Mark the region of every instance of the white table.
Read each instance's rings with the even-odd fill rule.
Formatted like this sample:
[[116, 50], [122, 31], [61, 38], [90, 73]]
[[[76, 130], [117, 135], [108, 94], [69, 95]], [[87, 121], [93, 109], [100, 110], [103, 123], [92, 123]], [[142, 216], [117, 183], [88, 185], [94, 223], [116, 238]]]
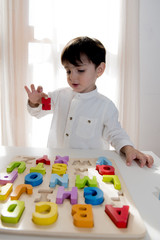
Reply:
[[[0, 146], [0, 170], [5, 168], [14, 156], [20, 155], [35, 156], [43, 156], [44, 154], [51, 155], [68, 155], [73, 158], [80, 158], [78, 157], [86, 158], [86, 157], [90, 158], [102, 156], [105, 156], [114, 160], [116, 163], [127, 187], [130, 194], [145, 224], [147, 231], [146, 235], [145, 240], [160, 240], [160, 202], [159, 198], [160, 186], [160, 160], [154, 153], [150, 152], [144, 152], [151, 155], [154, 157], [154, 166], [150, 169], [146, 167], [141, 168], [134, 162], [130, 168], [126, 166], [124, 157], [120, 156], [113, 151], [89, 150], [82, 150], [54, 149], [31, 148], [11, 147], [6, 147]], [[45, 239], [47, 240], [51, 239], [50, 237], [28, 236], [12, 235], [12, 236], [12, 240], [28, 240], [26, 239], [35, 240]], [[0, 234], [0, 240], [4, 239], [9, 240], [11, 237], [11, 235], [7, 234]], [[51, 238], [57, 240], [63, 238]]]

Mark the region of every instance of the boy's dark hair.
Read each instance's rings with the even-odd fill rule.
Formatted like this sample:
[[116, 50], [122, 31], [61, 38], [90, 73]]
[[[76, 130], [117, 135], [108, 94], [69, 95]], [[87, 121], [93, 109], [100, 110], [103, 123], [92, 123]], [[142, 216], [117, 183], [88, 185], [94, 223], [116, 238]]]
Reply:
[[92, 62], [97, 68], [101, 62], [105, 62], [105, 59], [106, 51], [103, 45], [99, 40], [90, 38], [88, 37], [78, 37], [76, 38], [75, 38], [68, 43], [63, 50], [61, 56], [61, 61], [63, 65], [64, 63], [65, 62], [69, 62], [74, 65], [77, 66], [79, 65], [79, 62], [83, 62], [81, 60], [81, 55], [83, 54], [87, 56], [88, 60]]

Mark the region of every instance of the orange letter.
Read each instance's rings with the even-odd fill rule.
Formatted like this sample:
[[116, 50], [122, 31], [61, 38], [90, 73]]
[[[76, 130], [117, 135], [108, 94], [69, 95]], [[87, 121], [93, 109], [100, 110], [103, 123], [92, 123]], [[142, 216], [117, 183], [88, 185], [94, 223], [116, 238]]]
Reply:
[[92, 206], [89, 204], [77, 204], [72, 206], [72, 210], [73, 222], [75, 226], [79, 227], [92, 228], [94, 225], [93, 219]]

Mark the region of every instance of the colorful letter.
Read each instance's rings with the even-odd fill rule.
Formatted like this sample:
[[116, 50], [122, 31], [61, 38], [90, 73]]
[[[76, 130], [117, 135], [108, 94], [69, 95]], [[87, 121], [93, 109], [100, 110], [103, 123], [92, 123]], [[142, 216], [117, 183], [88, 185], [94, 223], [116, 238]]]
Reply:
[[121, 184], [119, 179], [117, 175], [103, 175], [103, 179], [101, 179], [105, 182], [110, 182], [114, 184], [114, 188], [118, 190], [122, 189], [121, 188]]
[[31, 194], [32, 194], [33, 189], [32, 185], [28, 184], [20, 184], [19, 186], [18, 184], [14, 191], [10, 197], [11, 197], [11, 200], [18, 200], [22, 193], [26, 193], [25, 192], [30, 195]]
[[0, 183], [1, 185], [5, 185], [7, 183], [13, 183], [17, 177], [18, 176], [18, 172], [17, 171], [13, 171], [9, 174], [5, 173], [0, 173]]
[[62, 177], [57, 174], [51, 174], [50, 185], [49, 186], [53, 188], [58, 184], [58, 185], [63, 186], [66, 188], [68, 187], [68, 174], [64, 174]]
[[30, 168], [30, 172], [36, 172], [40, 173], [44, 175], [46, 172], [45, 168], [43, 167], [43, 163], [37, 163], [39, 164], [35, 167]]
[[112, 162], [105, 157], [99, 157], [96, 163], [96, 165], [108, 165], [112, 166]]
[[2, 201], [6, 200], [9, 195], [12, 191], [13, 185], [12, 183], [8, 183], [5, 185], [0, 187], [0, 200]]
[[115, 174], [115, 170], [113, 166], [107, 165], [96, 165], [96, 170], [98, 170], [99, 174], [102, 175], [114, 175]]
[[36, 186], [40, 185], [43, 181], [43, 175], [41, 173], [33, 172], [34, 173], [29, 173], [29, 174], [25, 176], [25, 184], [29, 184], [33, 186], [33, 187]]
[[85, 202], [87, 204], [95, 205], [99, 205], [104, 202], [103, 192], [102, 190], [96, 187], [86, 187], [88, 188], [84, 188], [84, 192]]
[[43, 163], [47, 165], [50, 165], [50, 160], [49, 160], [47, 155], [44, 155], [43, 157], [36, 160], [36, 164], [41, 163]]
[[18, 173], [23, 173], [26, 168], [26, 163], [23, 161], [17, 162], [19, 161], [14, 161], [16, 162], [12, 162], [8, 165], [7, 170], [7, 172], [11, 172], [16, 168], [18, 167]]
[[69, 198], [72, 205], [75, 204], [77, 204], [78, 196], [78, 194], [77, 187], [72, 187], [72, 190], [70, 191], [65, 191], [63, 186], [59, 187], [58, 190], [56, 200], [57, 205], [58, 204], [62, 204], [64, 200], [64, 199], [68, 199]]
[[129, 206], [125, 205], [121, 208], [115, 208], [111, 205], [105, 205], [105, 211], [108, 215], [110, 218], [118, 228], [126, 228], [127, 226], [128, 219], [129, 213]]
[[3, 222], [10, 223], [17, 223], [19, 220], [25, 208], [25, 206], [24, 201], [23, 201], [13, 200], [15, 201], [10, 201], [5, 204], [2, 210], [1, 215], [1, 219]]
[[56, 156], [56, 158], [54, 162], [55, 163], [63, 163], [67, 165], [68, 165], [69, 157], [69, 156], [60, 157], [62, 156]]
[[92, 206], [88, 204], [77, 204], [72, 206], [72, 210], [73, 222], [76, 227], [88, 228], [92, 228], [94, 225], [92, 209]]
[[56, 163], [52, 165], [52, 173], [57, 173], [55, 174], [61, 175], [65, 174], [67, 170], [67, 165], [65, 164]]
[[58, 209], [57, 204], [56, 204], [52, 202], [38, 202], [40, 203], [36, 203], [35, 210], [35, 211], [32, 215], [32, 219], [35, 224], [42, 225], [49, 225], [54, 223], [55, 222], [56, 222], [58, 215]]
[[42, 101], [42, 110], [51, 110], [51, 98], [44, 98], [43, 96]]
[[83, 179], [80, 178], [80, 175], [77, 175], [76, 178], [75, 186], [79, 189], [86, 187], [84, 186], [86, 185], [90, 187], [97, 187], [98, 183], [97, 185], [97, 181], [96, 176], [93, 176], [93, 179], [91, 179], [87, 176], [83, 177]]

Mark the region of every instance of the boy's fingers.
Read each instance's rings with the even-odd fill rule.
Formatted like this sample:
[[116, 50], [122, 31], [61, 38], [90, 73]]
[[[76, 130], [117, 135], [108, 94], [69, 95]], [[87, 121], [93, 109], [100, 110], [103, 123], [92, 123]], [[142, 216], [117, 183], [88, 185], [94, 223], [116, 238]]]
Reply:
[[140, 167], [144, 167], [145, 165], [150, 168], [151, 167], [152, 167], [154, 161], [152, 157], [153, 156], [148, 155], [144, 155], [140, 154], [138, 157], [139, 163], [140, 163]]
[[35, 87], [34, 84], [31, 84], [31, 87], [30, 85], [32, 92], [35, 91]]
[[43, 87], [42, 86], [38, 86], [37, 89], [37, 90], [38, 93], [42, 93], [43, 91]]
[[146, 164], [146, 160], [143, 155], [142, 155], [137, 152], [137, 154], [130, 154], [126, 155], [126, 162], [127, 166], [131, 166], [133, 160], [136, 161], [139, 166], [142, 167]]
[[137, 152], [136, 158], [134, 159], [141, 168], [142, 168], [146, 165], [147, 161], [147, 158], [145, 154], [144, 156], [141, 152]]
[[28, 95], [31, 93], [30, 89], [26, 86], [24, 87]]
[[154, 160], [152, 156], [148, 155], [147, 158], [148, 158], [147, 161], [146, 165], [150, 168], [151, 168], [154, 162]]
[[44, 93], [41, 93], [41, 97], [48, 98], [48, 95]]
[[139, 163], [140, 167], [144, 167], [145, 166], [147, 161], [145, 160], [147, 159], [139, 159]]
[[141, 168], [142, 168], [146, 165], [147, 167], [151, 168], [154, 162], [154, 158], [153, 160], [152, 156], [148, 155], [144, 156], [140, 154], [138, 155], [137, 156], [135, 160], [133, 157], [133, 159], [129, 157], [126, 159], [126, 161], [127, 167], [128, 165], [129, 167], [134, 159]]
[[131, 156], [127, 156], [129, 157], [126, 157], [126, 162], [127, 166], [131, 166], [133, 160]]
[[43, 87], [42, 86], [38, 86], [37, 88], [37, 92], [40, 93], [41, 93], [41, 97], [48, 98], [48, 95], [43, 92]]
[[129, 166], [131, 165], [133, 160], [142, 168], [146, 165], [147, 167], [151, 168], [154, 162], [154, 160], [152, 156], [144, 154], [141, 152], [137, 150], [133, 149], [131, 150], [133, 151], [130, 151], [126, 152], [126, 165]]

